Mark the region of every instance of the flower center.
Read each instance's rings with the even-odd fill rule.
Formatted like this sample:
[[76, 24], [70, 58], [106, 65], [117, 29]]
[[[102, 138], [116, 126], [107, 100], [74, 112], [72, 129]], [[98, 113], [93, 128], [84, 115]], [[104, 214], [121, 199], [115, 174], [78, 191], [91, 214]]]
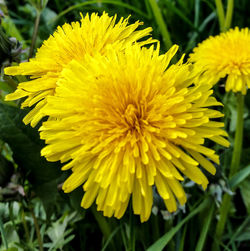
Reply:
[[248, 69], [249, 69], [250, 63], [249, 61], [245, 60], [232, 60], [229, 65], [230, 69], [229, 67], [229, 73], [233, 73], [238, 75], [245, 74], [247, 68]]
[[141, 114], [140, 113], [136, 107], [132, 104], [129, 104], [126, 108], [124, 115], [124, 118], [126, 122], [130, 128], [130, 129], [134, 129], [138, 131], [139, 132], [141, 130], [140, 125]]

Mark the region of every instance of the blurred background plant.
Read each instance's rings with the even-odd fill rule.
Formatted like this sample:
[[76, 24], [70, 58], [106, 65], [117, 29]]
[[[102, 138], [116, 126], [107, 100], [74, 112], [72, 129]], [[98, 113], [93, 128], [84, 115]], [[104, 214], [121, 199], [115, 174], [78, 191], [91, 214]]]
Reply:
[[[205, 192], [192, 182], [183, 181], [189, 198], [185, 207], [181, 207], [173, 215], [166, 211], [161, 200], [155, 192], [152, 214], [148, 222], [139, 225], [139, 219], [128, 212], [120, 221], [103, 217], [94, 206], [89, 210], [80, 209], [81, 188], [68, 195], [62, 192], [61, 186], [68, 174], [60, 171], [60, 163], [49, 163], [39, 156], [43, 143], [39, 138], [37, 130], [23, 124], [22, 119], [27, 112], [18, 110], [19, 102], [4, 102], [4, 96], [14, 90], [19, 82], [27, 80], [22, 76], [13, 77], [4, 76], [3, 67], [23, 61], [33, 56], [36, 50], [53, 32], [56, 26], [80, 19], [79, 12], [106, 12], [112, 15], [116, 14], [120, 17], [126, 17], [131, 14], [130, 23], [140, 19], [146, 27], [153, 26], [153, 37], [161, 41], [161, 49], [163, 53], [174, 43], [180, 46], [179, 56], [183, 53], [189, 54], [197, 44], [211, 35], [216, 35], [230, 27], [250, 27], [250, 15], [249, 0], [228, 1], [206, 0], [100, 0], [93, 1], [73, 0], [64, 1], [60, 0], [12, 0], [8, 1], [0, 0], [0, 61], [1, 68], [0, 89], [0, 194], [0, 250], [131, 250], [168, 250], [172, 251], [193, 250], [191, 251], [211, 250], [211, 243], [214, 239], [222, 250], [250, 250], [250, 147], [248, 143], [250, 139], [250, 92], [245, 96], [244, 121], [244, 137], [240, 170], [229, 180], [227, 175], [230, 164], [233, 144], [228, 150], [212, 144], [220, 155], [221, 163], [215, 176], [208, 175], [211, 184]], [[232, 143], [236, 127], [237, 111], [235, 97], [232, 93], [225, 93], [224, 82], [220, 81], [214, 88], [215, 96], [224, 103], [225, 127]], [[215, 240], [215, 226], [220, 216], [220, 208], [222, 197], [226, 192], [233, 197], [225, 229], [221, 240]]]

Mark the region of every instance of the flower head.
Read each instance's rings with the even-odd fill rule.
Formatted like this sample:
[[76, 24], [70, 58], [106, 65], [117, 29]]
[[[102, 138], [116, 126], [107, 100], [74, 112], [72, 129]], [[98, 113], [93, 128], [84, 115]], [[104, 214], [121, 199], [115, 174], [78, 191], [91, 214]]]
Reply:
[[[112, 45], [114, 50], [123, 50], [126, 46], [130, 45], [144, 37], [149, 35], [152, 29], [148, 28], [136, 31], [137, 27], [143, 23], [138, 21], [128, 26], [128, 19], [121, 18], [116, 25], [116, 16], [110, 17], [104, 12], [101, 17], [94, 13], [81, 18], [81, 22], [73, 22], [70, 24], [65, 24], [61, 27], [58, 27], [56, 31], [46, 40], [38, 51], [35, 57], [28, 62], [24, 62], [17, 66], [5, 68], [5, 74], [12, 75], [31, 75], [31, 81], [20, 83], [16, 91], [6, 96], [6, 100], [14, 100], [24, 97], [28, 98], [22, 103], [22, 107], [30, 107], [36, 105], [27, 115], [24, 119], [25, 124], [31, 123], [33, 127], [40, 121], [43, 116], [41, 109], [47, 102], [47, 97], [54, 95], [56, 84], [62, 70], [70, 61], [74, 59], [79, 61], [84, 60], [85, 54], [94, 55], [97, 53], [105, 54], [108, 46]], [[140, 45], [151, 43], [152, 39], [139, 42]]]
[[248, 28], [245, 28], [240, 30], [237, 26], [235, 29], [231, 29], [227, 32], [214, 37], [210, 37], [204, 41], [195, 48], [190, 56], [190, 62], [194, 62], [194, 71], [202, 73], [204, 77], [210, 82], [214, 84], [221, 78], [227, 77], [226, 84], [226, 91], [242, 92], [242, 94], [246, 94], [247, 87], [250, 88], [250, 32]]
[[185, 175], [206, 189], [208, 181], [200, 169], [199, 164], [213, 175], [216, 171], [214, 165], [209, 161], [220, 162], [214, 151], [204, 146], [204, 140], [208, 138], [223, 145], [228, 146], [228, 142], [221, 136], [226, 136], [226, 132], [221, 129], [223, 123], [211, 120], [222, 116], [221, 112], [208, 108], [220, 104], [212, 96], [211, 86], [206, 84], [194, 85], [188, 65], [180, 63], [167, 68], [171, 59], [177, 51], [177, 46], [173, 46], [165, 55], [159, 55], [159, 46], [156, 51], [152, 47], [148, 49], [135, 45], [125, 49], [123, 53], [111, 50], [107, 52], [106, 56], [98, 55], [88, 58], [87, 63], [72, 61], [62, 72], [62, 76], [58, 82], [55, 95], [48, 98], [48, 103], [42, 111], [53, 118], [43, 123], [40, 129], [42, 138], [47, 144], [41, 153], [50, 161], [56, 161], [67, 162], [62, 169], [71, 169], [72, 173], [63, 186], [63, 190], [67, 193], [82, 185], [85, 192], [81, 203], [82, 207], [87, 208], [96, 200], [97, 209], [103, 211], [105, 216], [121, 218], [126, 210], [131, 195], [134, 213], [140, 215], [141, 221], [145, 221], [149, 218], [153, 201], [152, 188], [155, 185], [167, 208], [171, 213], [177, 209], [176, 199], [183, 205], [186, 201], [186, 195], [180, 182]]

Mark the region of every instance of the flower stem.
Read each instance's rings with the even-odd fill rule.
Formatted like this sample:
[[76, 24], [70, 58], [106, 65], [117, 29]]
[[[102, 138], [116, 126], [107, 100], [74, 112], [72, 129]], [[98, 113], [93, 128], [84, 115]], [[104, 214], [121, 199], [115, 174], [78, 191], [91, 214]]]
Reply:
[[156, 0], [149, 0], [149, 2], [150, 4], [157, 23], [161, 32], [163, 39], [163, 41], [167, 50], [171, 48], [172, 44], [172, 43], [169, 32], [168, 31], [166, 23], [165, 23], [159, 7]]
[[40, 23], [41, 11], [37, 10], [37, 14], [36, 18], [33, 32], [31, 46], [30, 45], [29, 57], [27, 58], [31, 58], [33, 55], [34, 50], [35, 46], [36, 39], [37, 39], [39, 24]]
[[219, 20], [220, 29], [222, 32], [224, 27], [225, 17], [223, 7], [223, 5], [221, 1], [222, 0], [215, 0], [216, 7], [217, 11], [218, 18]]
[[223, 31], [227, 31], [230, 28], [232, 20], [233, 13], [234, 7], [234, 0], [228, 0], [227, 9], [225, 20], [224, 25]]
[[24, 232], [27, 244], [29, 241], [30, 237], [29, 236], [29, 232], [27, 224], [25, 217], [25, 213], [23, 207], [22, 209], [22, 213], [21, 213], [23, 228], [24, 226]]
[[135, 235], [135, 224], [134, 219], [135, 221], [134, 217], [132, 207], [130, 210], [130, 217], [129, 221], [130, 229], [130, 234], [129, 247], [129, 251], [133, 251], [137, 250], [135, 248], [135, 240], [136, 242]]
[[241, 154], [242, 148], [243, 132], [244, 118], [243, 120], [244, 104], [244, 95], [243, 95], [240, 93], [238, 93], [237, 96], [237, 121], [235, 139], [234, 148], [232, 160], [230, 169], [229, 178], [230, 178], [238, 171], [240, 163]]
[[31, 216], [32, 216], [35, 228], [38, 242], [39, 246], [39, 250], [41, 251], [45, 250], [43, 248], [43, 242], [42, 240], [40, 231], [36, 216], [35, 216], [34, 212], [32, 208], [30, 208]]
[[[245, 96], [238, 92], [237, 97], [237, 123], [235, 137], [233, 155], [229, 173], [229, 179], [238, 171], [240, 164], [240, 160], [242, 147], [243, 131], [243, 121], [244, 101], [244, 97]], [[212, 250], [216, 251], [219, 250], [219, 243], [223, 234], [229, 211], [232, 198], [229, 194], [225, 193], [223, 197], [222, 204], [220, 208], [220, 218], [217, 224], [216, 228], [214, 241], [213, 245]], [[236, 189], [234, 187], [233, 191]]]

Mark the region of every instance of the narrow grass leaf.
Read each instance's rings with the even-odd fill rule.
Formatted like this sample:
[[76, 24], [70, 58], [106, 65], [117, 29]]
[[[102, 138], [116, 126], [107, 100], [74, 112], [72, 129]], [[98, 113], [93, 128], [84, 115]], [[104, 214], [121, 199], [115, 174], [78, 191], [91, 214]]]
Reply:
[[51, 20], [51, 24], [52, 23], [56, 21], [61, 17], [70, 12], [76, 9], [81, 8], [85, 6], [96, 4], [111, 4], [117, 6], [123, 7], [127, 9], [129, 9], [141, 16], [148, 19], [150, 17], [145, 13], [143, 12], [139, 9], [131, 5], [121, 2], [114, 1], [110, 0], [100, 0], [96, 1], [89, 1], [73, 5], [68, 8], [60, 13], [59, 13], [55, 19]]
[[153, 13], [155, 17], [155, 19], [163, 38], [163, 41], [167, 50], [171, 48], [172, 44], [172, 43], [169, 32], [168, 31], [167, 26], [164, 20], [160, 9], [158, 5], [156, 0], [149, 0], [149, 2], [151, 6]]
[[[238, 228], [235, 232], [231, 237], [230, 240], [226, 246], [228, 247], [239, 237], [241, 233], [244, 233], [244, 229], [249, 225], [250, 221], [250, 216], [248, 216]], [[250, 235], [249, 237], [248, 241], [250, 239]]]
[[121, 225], [117, 227], [110, 235], [103, 246], [101, 250], [101, 251], [105, 251], [108, 246], [113, 238], [117, 232], [121, 229], [122, 225]]
[[195, 18], [194, 23], [195, 27], [198, 27], [199, 23], [200, 8], [200, 0], [195, 0]]
[[250, 175], [250, 165], [248, 165], [248, 166], [241, 170], [237, 173], [230, 179], [229, 184], [232, 189], [234, 189], [242, 182]]
[[185, 50], [185, 52], [187, 52], [193, 48], [195, 46], [196, 42], [195, 42], [200, 33], [204, 30], [209, 22], [213, 20], [216, 16], [215, 12], [213, 12], [207, 16], [199, 27], [198, 30], [199, 31], [194, 32], [190, 39], [189, 40], [187, 46]]
[[209, 228], [210, 225], [213, 217], [214, 209], [214, 203], [212, 203], [212, 207], [208, 209], [210, 210], [209, 211], [207, 217], [205, 219], [204, 223], [202, 227], [201, 233], [198, 241], [197, 244], [195, 251], [202, 251], [204, 247], [205, 242], [208, 234]]
[[186, 234], [187, 230], [187, 225], [188, 227], [187, 223], [184, 227], [183, 231], [181, 235], [181, 239], [178, 251], [184, 251], [185, 241]]
[[152, 245], [146, 250], [149, 251], [153, 251], [157, 250], [158, 251], [163, 250], [163, 249], [169, 242], [173, 237], [181, 228], [184, 224], [197, 214], [207, 207], [211, 202], [212, 201], [208, 198], [207, 198], [195, 209], [188, 214], [182, 221], [165, 234]]
[[194, 25], [193, 24], [183, 13], [183, 12], [179, 10], [179, 9], [174, 6], [173, 2], [172, 2], [168, 0], [166, 2], [166, 4], [167, 6], [169, 10], [170, 10], [180, 17], [181, 19], [191, 27], [194, 29], [196, 29], [196, 26]]

